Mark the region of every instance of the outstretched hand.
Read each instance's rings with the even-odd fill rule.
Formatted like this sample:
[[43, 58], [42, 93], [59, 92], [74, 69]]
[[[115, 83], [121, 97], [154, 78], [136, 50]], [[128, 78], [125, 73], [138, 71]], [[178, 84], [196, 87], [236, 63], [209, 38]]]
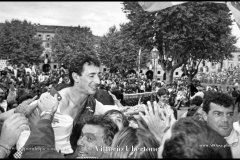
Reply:
[[0, 139], [0, 144], [5, 146], [6, 147], [12, 147], [16, 144], [20, 134], [24, 129], [24, 127], [21, 127], [25, 125], [25, 126], [29, 124], [28, 120], [24, 115], [19, 113], [15, 113], [6, 119], [3, 124]]
[[116, 96], [109, 91], [108, 92], [112, 97], [114, 101], [115, 105], [116, 105], [120, 108], [123, 108], [122, 104], [120, 102], [116, 97]]
[[149, 101], [147, 103], [148, 107], [146, 106], [144, 107], [145, 113], [145, 115], [143, 115], [140, 111], [139, 114], [146, 124], [147, 124], [148, 128], [154, 135], [158, 140], [161, 144], [163, 136], [170, 127], [171, 127], [172, 123], [173, 123], [171, 114], [168, 108], [164, 107], [163, 109], [155, 100], [153, 103], [153, 107]]
[[48, 92], [44, 92], [46, 93], [43, 93], [40, 97], [38, 101], [38, 106], [41, 112], [46, 111], [48, 111], [52, 113], [53, 114], [55, 113], [58, 107], [59, 103], [57, 96], [57, 94], [54, 95], [54, 97]]
[[37, 106], [37, 105], [36, 101], [35, 103], [31, 103], [34, 102], [37, 98], [37, 96], [34, 97], [30, 99], [28, 99], [19, 104], [16, 108], [14, 112], [15, 113], [22, 113], [26, 116], [30, 115]]

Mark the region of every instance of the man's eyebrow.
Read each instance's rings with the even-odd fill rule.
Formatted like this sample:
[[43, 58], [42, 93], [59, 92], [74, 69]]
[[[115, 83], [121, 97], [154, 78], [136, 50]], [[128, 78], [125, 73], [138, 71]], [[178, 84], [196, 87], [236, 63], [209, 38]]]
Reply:
[[87, 133], [82, 134], [85, 135], [96, 137], [96, 135], [95, 134], [86, 132]]
[[100, 74], [96, 72], [91, 72], [89, 73], [87, 74], [89, 75], [91, 75]]
[[224, 113], [224, 112], [216, 110], [212, 111], [215, 112], [217, 112]]
[[[217, 112], [220, 113], [224, 113], [224, 112], [216, 110], [212, 111], [215, 113]], [[228, 113], [227, 111], [227, 115], [229, 113], [235, 113], [233, 111], [229, 111]]]

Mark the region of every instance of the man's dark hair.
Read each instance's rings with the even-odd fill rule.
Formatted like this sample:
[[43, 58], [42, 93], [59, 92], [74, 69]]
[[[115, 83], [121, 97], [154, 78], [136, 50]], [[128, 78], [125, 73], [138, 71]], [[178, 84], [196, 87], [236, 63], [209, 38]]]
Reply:
[[127, 118], [121, 111], [113, 109], [114, 110], [110, 110], [105, 113], [104, 116], [109, 117], [110, 117], [110, 115], [116, 114], [120, 114], [122, 117], [122, 122], [124, 127], [128, 127], [129, 126], [129, 122]]
[[74, 83], [73, 76], [72, 78], [72, 73], [74, 72], [81, 76], [81, 75], [83, 71], [83, 66], [86, 62], [89, 65], [94, 65], [100, 67], [100, 61], [95, 57], [83, 54], [75, 56], [71, 59], [69, 70], [69, 74], [70, 84], [73, 85]]
[[5, 112], [4, 108], [0, 106], [0, 110], [3, 114]]
[[161, 97], [161, 96], [166, 94], [169, 95], [169, 91], [165, 88], [161, 88], [157, 91], [157, 95]]
[[191, 105], [193, 105], [200, 106], [202, 103], [203, 102], [203, 98], [199, 96], [194, 97], [191, 101]]
[[235, 107], [238, 107], [238, 113], [240, 113], [240, 94], [235, 101]]
[[204, 111], [207, 113], [209, 112], [210, 108], [210, 103], [214, 103], [218, 105], [220, 105], [226, 108], [228, 108], [232, 106], [233, 106], [233, 110], [235, 106], [232, 97], [224, 93], [209, 91], [208, 91], [204, 93], [203, 110]]
[[187, 118], [182, 118], [177, 121], [173, 126], [172, 131], [172, 135], [170, 139], [165, 141], [163, 153], [163, 158], [178, 158], [182, 159], [189, 158], [232, 158], [231, 148], [230, 147], [227, 143], [225, 139], [215, 131], [208, 127], [206, 123], [202, 121], [196, 120], [195, 118], [191, 117], [185, 117]]
[[85, 123], [86, 126], [86, 124], [91, 125], [96, 125], [101, 126], [104, 130], [104, 135], [103, 139], [105, 144], [109, 146], [111, 146], [114, 136], [118, 131], [118, 129], [117, 125], [113, 122], [112, 121], [111, 119], [105, 116], [101, 115], [97, 115], [93, 116], [90, 120]]

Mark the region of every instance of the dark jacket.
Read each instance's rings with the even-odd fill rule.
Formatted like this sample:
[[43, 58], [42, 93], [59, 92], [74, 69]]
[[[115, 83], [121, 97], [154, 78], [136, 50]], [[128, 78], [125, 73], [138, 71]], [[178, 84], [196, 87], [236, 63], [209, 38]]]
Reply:
[[75, 150], [77, 147], [77, 142], [81, 134], [82, 129], [84, 124], [93, 117], [93, 115], [95, 111], [96, 102], [95, 99], [91, 94], [88, 98], [88, 99], [84, 105], [85, 106], [83, 110], [79, 112], [75, 119], [74, 118], [72, 133], [70, 137], [70, 142], [73, 150]]
[[44, 119], [40, 119], [37, 124], [32, 130], [28, 140], [27, 141], [24, 147], [22, 158], [64, 158], [64, 156], [57, 152], [55, 148], [55, 142], [54, 133], [53, 129], [51, 125], [51, 120]]

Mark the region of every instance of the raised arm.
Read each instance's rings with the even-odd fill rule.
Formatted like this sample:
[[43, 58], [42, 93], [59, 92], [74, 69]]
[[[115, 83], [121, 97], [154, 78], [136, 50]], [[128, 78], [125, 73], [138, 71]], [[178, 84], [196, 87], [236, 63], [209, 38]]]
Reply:
[[56, 112], [58, 104], [57, 95], [57, 94], [53, 97], [48, 93], [47, 93], [40, 97], [40, 101], [38, 103], [39, 107], [41, 111], [41, 115], [40, 119], [37, 123], [33, 128], [31, 132], [30, 136], [26, 143], [24, 147], [24, 152], [23, 150], [22, 158], [64, 158], [64, 156], [57, 152], [55, 148], [55, 140], [54, 133], [53, 129], [51, 125], [54, 113]]
[[4, 121], [9, 117], [13, 115], [15, 113], [22, 113], [26, 116], [27, 116], [32, 113], [32, 112], [37, 106], [37, 96], [36, 96], [31, 99], [24, 101], [15, 108], [12, 109], [0, 114], [0, 121]]

